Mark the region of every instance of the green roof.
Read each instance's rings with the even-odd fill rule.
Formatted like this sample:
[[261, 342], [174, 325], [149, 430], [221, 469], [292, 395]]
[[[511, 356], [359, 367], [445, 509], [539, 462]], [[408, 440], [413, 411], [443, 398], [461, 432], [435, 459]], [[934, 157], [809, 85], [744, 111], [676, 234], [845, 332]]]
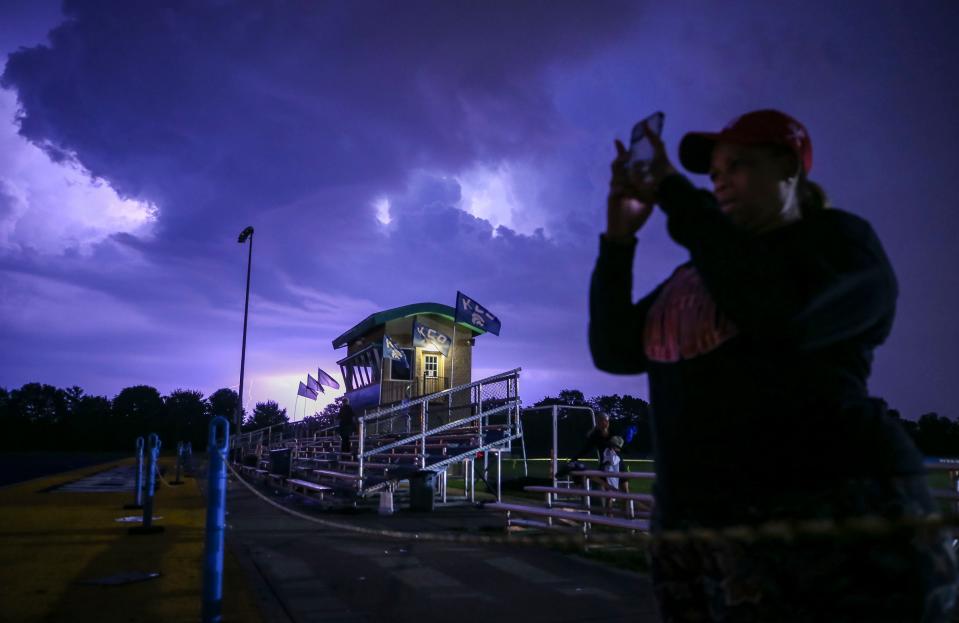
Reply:
[[[373, 313], [355, 326], [336, 338], [332, 342], [334, 349], [340, 348], [361, 337], [392, 320], [426, 314], [439, 316], [451, 321], [454, 320], [455, 309], [447, 305], [435, 303], [417, 303]], [[459, 322], [459, 326], [467, 328], [477, 335], [485, 333], [485, 331], [467, 323]]]

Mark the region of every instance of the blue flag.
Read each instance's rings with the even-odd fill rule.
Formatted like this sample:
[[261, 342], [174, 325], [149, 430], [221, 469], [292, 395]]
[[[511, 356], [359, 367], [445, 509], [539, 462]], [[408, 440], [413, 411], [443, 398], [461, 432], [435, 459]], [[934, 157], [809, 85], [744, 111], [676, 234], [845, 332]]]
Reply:
[[312, 377], [312, 375], [308, 374], [307, 388], [315, 392], [325, 393], [325, 391], [318, 381]]
[[299, 382], [299, 386], [297, 394], [308, 399], [312, 400], [316, 400], [318, 395], [316, 391], [309, 388], [303, 382]]
[[408, 367], [409, 365], [405, 352], [396, 346], [395, 344], [388, 336], [384, 335], [383, 348], [383, 359], [389, 359], [395, 362], [401, 362], [403, 365]]
[[455, 319], [456, 322], [464, 322], [498, 336], [500, 332], [501, 324], [499, 319], [485, 308], [472, 299], [458, 291], [457, 296]]
[[452, 341], [450, 337], [437, 330], [418, 323], [414, 317], [413, 328], [413, 345], [417, 348], [430, 348], [438, 350], [445, 356], [449, 356], [448, 355]]
[[335, 390], [339, 389], [340, 387], [339, 383], [331, 376], [323, 371], [324, 370], [318, 368], [318, 374], [317, 381], [320, 385], [324, 385], [331, 388]]

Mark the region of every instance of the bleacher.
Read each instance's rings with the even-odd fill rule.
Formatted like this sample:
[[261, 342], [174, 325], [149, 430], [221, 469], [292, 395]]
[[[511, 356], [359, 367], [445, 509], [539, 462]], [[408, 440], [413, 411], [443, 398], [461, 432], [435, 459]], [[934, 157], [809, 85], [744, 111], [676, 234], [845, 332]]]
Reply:
[[544, 504], [513, 504], [499, 502], [485, 505], [487, 509], [505, 513], [507, 530], [521, 529], [560, 530], [580, 530], [587, 536], [596, 525], [622, 530], [647, 532], [649, 528], [649, 518], [653, 504], [653, 496], [649, 494], [597, 488], [591, 482], [591, 478], [619, 477], [621, 481], [655, 478], [652, 472], [607, 472], [595, 470], [571, 471], [571, 476], [581, 479], [583, 486], [579, 487], [575, 480], [558, 481], [552, 486], [533, 485], [524, 487], [525, 492], [545, 494]]
[[[531, 493], [542, 493], [546, 496], [542, 505], [495, 503], [486, 505], [487, 509], [505, 513], [507, 529], [568, 530], [582, 530], [587, 536], [593, 525], [632, 531], [648, 531], [648, 522], [654, 502], [653, 496], [645, 493], [629, 493], [595, 488], [591, 483], [591, 478], [598, 479], [617, 477], [622, 480], [655, 479], [655, 472], [607, 472], [596, 470], [571, 471], [570, 476], [579, 477], [586, 484], [578, 488], [572, 480], [562, 481], [552, 486], [525, 486], [524, 490]], [[953, 511], [959, 511], [959, 459], [928, 459], [925, 466], [928, 473], [944, 472], [949, 475], [951, 488], [935, 487], [930, 490], [934, 499], [953, 506]], [[626, 508], [608, 510], [598, 503], [603, 500], [625, 502]], [[959, 551], [959, 537], [953, 541], [954, 547]]]
[[[268, 480], [299, 495], [357, 503], [379, 492], [397, 492], [403, 483], [424, 475], [438, 476], [436, 493], [444, 502], [449, 498], [446, 489], [447, 471], [461, 467], [464, 477], [475, 479], [475, 459], [486, 451], [499, 457], [502, 453], [522, 448], [522, 432], [519, 416], [520, 400], [516, 390], [519, 369], [397, 404], [382, 406], [367, 412], [359, 418], [358, 431], [351, 437], [351, 451], [343, 452], [338, 432], [332, 428], [310, 432], [291, 425], [243, 434], [232, 444], [244, 475], [252, 479]], [[474, 497], [475, 483], [467, 482], [467, 495]]]

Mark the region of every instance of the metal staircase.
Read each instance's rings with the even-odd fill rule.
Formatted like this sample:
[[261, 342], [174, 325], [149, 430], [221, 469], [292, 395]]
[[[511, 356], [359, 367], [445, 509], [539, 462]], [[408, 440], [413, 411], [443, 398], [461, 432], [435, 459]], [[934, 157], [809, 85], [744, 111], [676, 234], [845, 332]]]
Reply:
[[467, 492], [475, 492], [476, 462], [481, 455], [484, 475], [491, 454], [511, 453], [517, 440], [525, 458], [520, 417], [519, 372], [520, 368], [410, 400], [367, 410], [358, 420], [358, 429], [352, 440], [353, 452], [341, 452], [339, 437], [333, 427], [311, 430], [290, 424], [239, 435], [234, 442], [236, 460], [255, 463], [259, 473], [325, 486], [334, 494], [354, 501], [385, 490], [395, 491], [402, 482], [428, 473], [439, 476], [437, 493], [445, 502], [448, 471], [462, 464]]

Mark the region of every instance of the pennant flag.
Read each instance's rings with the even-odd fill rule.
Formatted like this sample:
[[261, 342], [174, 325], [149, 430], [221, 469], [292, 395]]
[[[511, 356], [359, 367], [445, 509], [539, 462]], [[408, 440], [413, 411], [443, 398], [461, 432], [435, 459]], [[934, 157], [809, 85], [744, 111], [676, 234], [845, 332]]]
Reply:
[[457, 297], [455, 319], [456, 322], [464, 322], [498, 336], [500, 332], [501, 324], [499, 319], [485, 308], [472, 299], [457, 291]]
[[448, 356], [452, 341], [450, 337], [437, 330], [418, 323], [414, 317], [413, 328], [413, 346], [419, 348], [433, 348], [440, 351], [444, 356]]
[[316, 391], [309, 388], [302, 382], [299, 383], [298, 395], [306, 398], [312, 400], [316, 400], [318, 395]]
[[318, 368], [318, 377], [317, 377], [319, 384], [329, 387], [335, 390], [340, 389], [340, 385], [333, 377], [326, 373], [321, 369]]
[[321, 393], [325, 393], [325, 391], [316, 379], [314, 379], [309, 373], [308, 375], [307, 388], [313, 391]]
[[383, 350], [383, 356], [385, 359], [389, 359], [396, 362], [401, 362], [405, 367], [409, 365], [406, 354], [399, 348], [395, 344], [388, 336], [384, 335]]

